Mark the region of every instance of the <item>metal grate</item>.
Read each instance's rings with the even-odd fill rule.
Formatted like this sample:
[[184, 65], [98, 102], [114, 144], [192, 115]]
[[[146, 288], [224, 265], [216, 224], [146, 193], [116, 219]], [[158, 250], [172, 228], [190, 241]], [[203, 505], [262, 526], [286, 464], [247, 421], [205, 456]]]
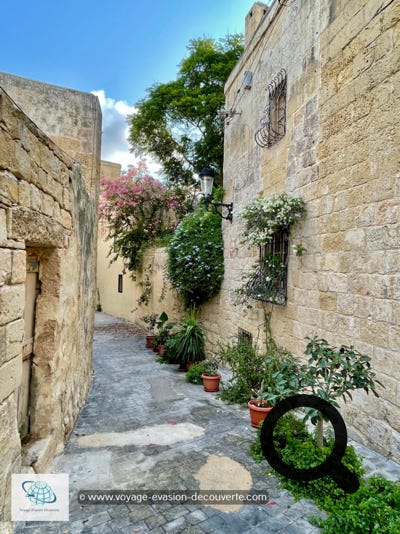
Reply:
[[287, 300], [287, 274], [289, 233], [286, 229], [276, 233], [270, 243], [264, 247], [260, 247], [260, 257], [258, 266], [246, 286], [246, 293], [254, 299], [261, 301], [284, 305]]
[[238, 339], [239, 343], [247, 343], [251, 346], [253, 342], [253, 338], [252, 333], [240, 327], [238, 329]]
[[255, 140], [258, 145], [263, 148], [272, 146], [284, 136], [286, 132], [286, 73], [285, 69], [281, 69], [273, 81], [267, 85], [268, 97], [267, 104], [265, 108], [263, 116], [260, 122], [262, 127], [255, 133]]

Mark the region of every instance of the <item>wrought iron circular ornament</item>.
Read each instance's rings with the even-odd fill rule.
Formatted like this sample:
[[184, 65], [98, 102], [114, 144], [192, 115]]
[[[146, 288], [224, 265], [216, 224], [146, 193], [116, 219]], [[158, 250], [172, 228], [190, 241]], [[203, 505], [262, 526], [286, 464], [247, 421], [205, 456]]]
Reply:
[[[338, 485], [342, 489], [348, 493], [353, 493], [359, 489], [359, 480], [341, 461], [346, 450], [347, 442], [347, 432], [345, 424], [339, 412], [328, 402], [316, 396], [299, 394], [287, 398], [279, 402], [269, 413], [263, 424], [260, 437], [262, 450], [265, 458], [275, 470], [286, 477], [301, 481], [311, 481], [329, 475]], [[333, 426], [335, 438], [334, 446], [328, 458], [318, 466], [307, 469], [298, 469], [284, 462], [275, 448], [273, 434], [277, 422], [283, 415], [292, 410], [301, 407], [310, 407], [318, 410], [329, 419]]]

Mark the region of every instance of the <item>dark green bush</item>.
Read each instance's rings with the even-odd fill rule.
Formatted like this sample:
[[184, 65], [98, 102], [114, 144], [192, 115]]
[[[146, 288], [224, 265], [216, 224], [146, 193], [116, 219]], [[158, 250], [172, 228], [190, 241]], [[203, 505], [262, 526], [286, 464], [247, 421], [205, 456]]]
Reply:
[[203, 374], [204, 370], [204, 364], [205, 363], [202, 362], [195, 364], [190, 367], [186, 374], [186, 380], [191, 383], [200, 385], [202, 384], [202, 380], [201, 375]]
[[326, 520], [319, 518], [313, 518], [312, 522], [322, 528], [323, 534], [336, 534], [340, 531], [344, 534], [364, 534], [368, 533], [385, 534], [391, 534], [400, 533], [400, 481], [392, 482], [380, 477], [374, 476], [362, 482], [360, 489], [356, 492], [345, 496], [333, 506], [325, 509], [331, 513]]
[[221, 218], [217, 215], [200, 208], [199, 210], [184, 217], [174, 234], [167, 247], [168, 255], [168, 275], [172, 285], [176, 288], [183, 298], [187, 307], [198, 305], [214, 296], [219, 292], [224, 273], [223, 240], [221, 225]]
[[232, 372], [232, 377], [227, 384], [223, 386], [220, 396], [221, 399], [229, 403], [246, 403], [252, 396], [253, 390], [259, 388], [264, 376], [265, 366], [265, 355], [261, 353], [247, 341], [237, 341], [233, 343], [228, 343], [219, 347], [218, 354], [218, 360], [223, 364], [227, 364], [230, 368]]
[[[304, 422], [296, 417], [291, 413], [289, 412], [279, 419], [274, 430], [274, 442], [277, 450], [281, 450], [286, 447], [288, 442], [294, 439], [304, 439], [308, 437], [308, 433]], [[250, 447], [250, 454], [256, 462], [260, 462], [265, 458], [262, 451], [260, 437], [263, 422], [261, 422], [257, 431], [257, 437]]]

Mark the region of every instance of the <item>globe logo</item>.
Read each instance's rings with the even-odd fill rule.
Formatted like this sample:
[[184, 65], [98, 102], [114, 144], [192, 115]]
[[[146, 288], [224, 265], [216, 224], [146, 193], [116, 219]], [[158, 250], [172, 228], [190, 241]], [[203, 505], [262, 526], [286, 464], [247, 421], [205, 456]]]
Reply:
[[46, 482], [38, 481], [24, 481], [22, 484], [22, 488], [26, 495], [32, 503], [42, 505], [47, 504], [51, 504], [56, 502], [56, 496], [50, 486]]

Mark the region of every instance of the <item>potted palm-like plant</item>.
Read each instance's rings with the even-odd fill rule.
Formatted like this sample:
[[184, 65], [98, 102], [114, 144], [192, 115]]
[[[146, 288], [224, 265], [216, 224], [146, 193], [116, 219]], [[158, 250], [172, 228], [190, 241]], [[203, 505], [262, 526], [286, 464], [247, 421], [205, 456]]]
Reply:
[[196, 363], [205, 359], [205, 338], [204, 329], [197, 319], [197, 312], [195, 308], [192, 308], [182, 320], [177, 323], [177, 330], [171, 337], [169, 344], [172, 348], [180, 364], [179, 370], [186, 371], [192, 363]]
[[219, 385], [221, 376], [218, 372], [218, 365], [215, 361], [211, 360], [207, 360], [203, 362], [204, 370], [203, 374], [201, 376], [203, 383], [203, 387], [205, 391], [210, 392], [215, 392], [219, 391]]

